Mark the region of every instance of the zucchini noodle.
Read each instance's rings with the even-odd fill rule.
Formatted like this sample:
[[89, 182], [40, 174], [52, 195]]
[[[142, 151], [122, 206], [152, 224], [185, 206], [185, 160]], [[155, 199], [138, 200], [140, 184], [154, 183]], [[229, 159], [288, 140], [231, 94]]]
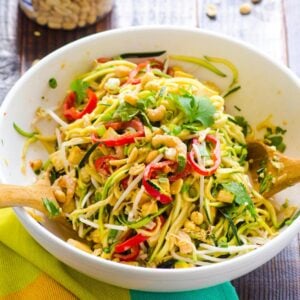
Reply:
[[40, 114], [40, 119], [45, 119], [48, 114], [57, 124], [54, 135], [50, 138], [44, 138], [41, 132], [26, 133], [17, 127], [19, 133], [28, 138], [23, 153], [24, 157], [30, 144], [38, 140], [51, 146], [48, 160], [40, 170], [40, 177], [49, 177], [54, 194], [62, 212], [94, 255], [117, 262], [134, 264], [143, 267], [194, 267], [220, 262], [256, 249], [276, 236], [281, 225], [277, 218], [278, 210], [271, 201], [253, 190], [248, 175], [246, 140], [241, 127], [224, 111], [224, 100], [219, 92], [173, 64], [178, 60], [195, 63], [222, 77], [228, 76], [212, 64], [225, 64], [233, 73], [231, 87], [238, 82], [238, 71], [232, 63], [220, 58], [192, 58], [180, 55], [173, 55], [164, 60], [127, 53], [114, 58], [97, 60], [93, 68], [73, 81], [60, 110], [44, 109], [44, 114]]

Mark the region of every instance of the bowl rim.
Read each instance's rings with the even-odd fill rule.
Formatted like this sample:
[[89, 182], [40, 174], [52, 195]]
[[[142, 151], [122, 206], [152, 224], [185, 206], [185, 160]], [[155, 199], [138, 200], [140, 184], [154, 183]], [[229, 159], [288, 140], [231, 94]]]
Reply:
[[[63, 53], [80, 46], [81, 45], [108, 36], [145, 31], [169, 31], [174, 32], [178, 31], [202, 35], [217, 38], [233, 44], [238, 47], [244, 48], [258, 56], [266, 60], [286, 75], [294, 84], [300, 88], [300, 79], [286, 66], [271, 58], [253, 46], [245, 42], [235, 38], [208, 30], [170, 25], [156, 25], [148, 26], [144, 26], [128, 27], [110, 30], [93, 34], [79, 39], [69, 43], [58, 49], [50, 53], [25, 72], [14, 85], [6, 96], [0, 108], [0, 113], [5, 111], [9, 104], [14, 94], [19, 88], [25, 82], [34, 74], [50, 62]], [[171, 281], [174, 274], [192, 274], [197, 273], [201, 270], [201, 272], [212, 271], [220, 271], [224, 268], [230, 268], [238, 264], [242, 264], [263, 252], [267, 252], [272, 249], [274, 243], [279, 244], [285, 240], [285, 234], [279, 234], [264, 245], [256, 249], [242, 255], [224, 261], [203, 266], [184, 269], [164, 269], [140, 267], [123, 264], [92, 255], [80, 250], [61, 239], [41, 225], [26, 213], [25, 209], [21, 208], [13, 208], [17, 215], [28, 231], [27, 226], [34, 227], [38, 233], [52, 240], [61, 247], [93, 263], [102, 264], [107, 267], [128, 272], [132, 271], [139, 272], [146, 274], [161, 274], [168, 275]], [[300, 232], [300, 217], [291, 224], [291, 225], [284, 229], [284, 232], [288, 232], [290, 239]], [[3, 173], [0, 169], [0, 182], [7, 183]], [[268, 256], [268, 260], [278, 253]], [[279, 251], [285, 246], [285, 242]]]

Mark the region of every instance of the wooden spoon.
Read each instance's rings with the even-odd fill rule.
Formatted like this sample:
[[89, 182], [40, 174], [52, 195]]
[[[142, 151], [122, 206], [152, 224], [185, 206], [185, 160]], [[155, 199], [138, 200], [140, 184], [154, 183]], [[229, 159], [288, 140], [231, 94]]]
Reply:
[[49, 217], [49, 213], [45, 207], [42, 199], [46, 198], [56, 203], [56, 200], [53, 193], [49, 183], [45, 180], [41, 180], [33, 185], [29, 186], [21, 186], [6, 184], [0, 184], [0, 208], [9, 207], [19, 207], [17, 206], [33, 208], [43, 213]]
[[254, 187], [259, 192], [262, 186], [261, 181], [268, 176], [269, 183], [266, 189], [261, 192], [265, 197], [270, 197], [288, 187], [300, 182], [300, 159], [296, 159], [290, 158], [273, 149], [273, 148], [264, 144], [263, 142], [254, 140], [247, 143], [249, 167], [251, 176], [253, 181]]
[[45, 179], [37, 181], [35, 184], [28, 186], [21, 186], [5, 184], [0, 184], [0, 208], [11, 207], [27, 207], [35, 209], [43, 213], [39, 218], [38, 222], [48, 229], [53, 232], [58, 236], [65, 240], [71, 239], [82, 240], [78, 236], [77, 232], [73, 230], [71, 225], [62, 213], [57, 216], [53, 217], [45, 207], [42, 200], [46, 198], [56, 204], [57, 203], [48, 180]]

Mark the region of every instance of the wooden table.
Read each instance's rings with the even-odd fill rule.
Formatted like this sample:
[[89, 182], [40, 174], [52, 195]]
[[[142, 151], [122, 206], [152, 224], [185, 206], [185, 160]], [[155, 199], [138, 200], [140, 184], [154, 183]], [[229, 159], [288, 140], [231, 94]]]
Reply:
[[[113, 12], [95, 26], [68, 32], [51, 30], [37, 25], [26, 18], [18, 9], [17, 0], [0, 0], [0, 100], [2, 101], [8, 91], [24, 71], [29, 68], [34, 60], [39, 59], [55, 49], [69, 42], [92, 33], [109, 29], [134, 25], [169, 24], [203, 28], [219, 32], [239, 38], [254, 45], [254, 46], [280, 62], [287, 64], [296, 74], [300, 75], [300, 0], [264, 0], [259, 4], [254, 6], [250, 15], [242, 16], [239, 12], [239, 5], [247, 0], [238, 0], [141, 0], [116, 0]], [[233, 281], [239, 295], [241, 299], [296, 299], [300, 299], [300, 234], [291, 244], [272, 260], [251, 273]], [[218, 13], [216, 20], [209, 19], [205, 14], [205, 9], [208, 3], [217, 3]], [[38, 31], [41, 36], [36, 36]]]

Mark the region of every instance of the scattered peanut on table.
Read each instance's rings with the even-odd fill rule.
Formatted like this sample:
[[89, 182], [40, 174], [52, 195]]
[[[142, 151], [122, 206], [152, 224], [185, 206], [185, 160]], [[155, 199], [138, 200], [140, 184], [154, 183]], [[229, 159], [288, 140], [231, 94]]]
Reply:
[[215, 4], [210, 3], [210, 5], [209, 3], [206, 7], [206, 14], [209, 18], [213, 19], [216, 18], [217, 14], [217, 8]]
[[241, 5], [240, 8], [240, 12], [242, 15], [246, 15], [251, 13], [252, 9], [252, 8], [251, 4], [247, 3], [245, 3]]

